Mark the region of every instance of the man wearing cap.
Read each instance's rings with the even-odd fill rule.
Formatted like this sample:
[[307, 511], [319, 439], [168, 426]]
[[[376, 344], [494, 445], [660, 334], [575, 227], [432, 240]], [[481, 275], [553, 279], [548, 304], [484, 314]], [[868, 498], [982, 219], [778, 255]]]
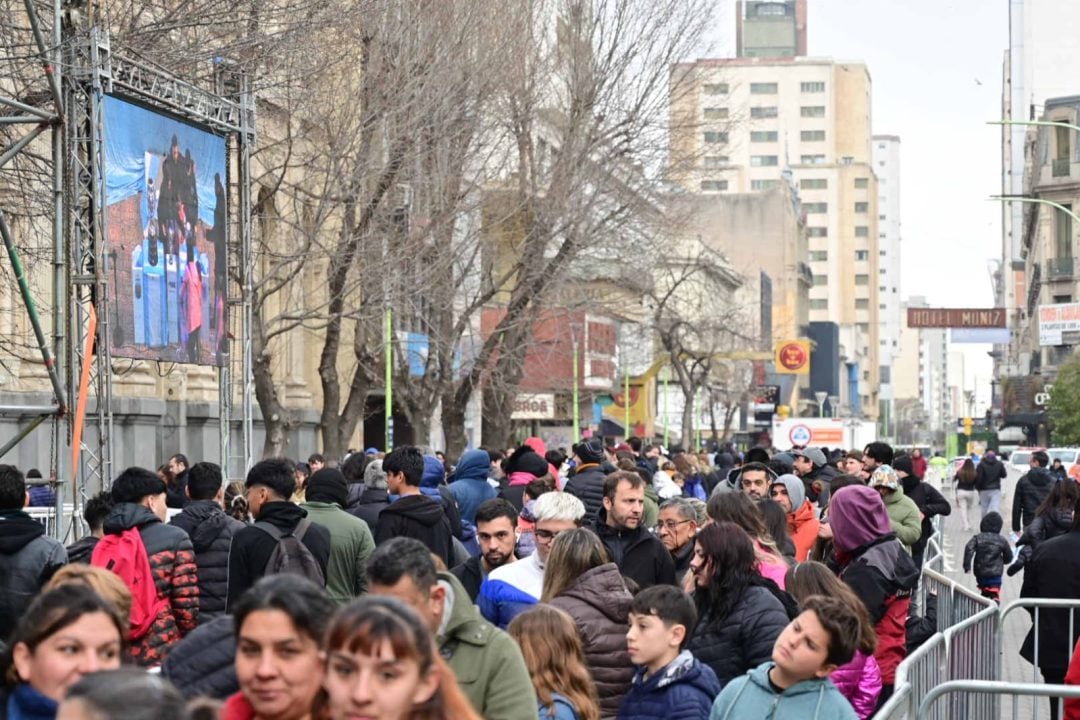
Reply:
[[789, 532], [796, 549], [795, 557], [798, 562], [806, 561], [817, 538], [820, 525], [815, 508], [805, 496], [805, 489], [803, 481], [795, 475], [785, 474], [774, 480], [769, 489], [770, 497], [785, 509], [787, 515]]
[[313, 522], [330, 530], [330, 553], [326, 568], [326, 588], [330, 596], [341, 605], [366, 592], [366, 568], [368, 560], [375, 548], [372, 532], [365, 521], [343, 509], [347, 502], [348, 488], [343, 474], [337, 468], [324, 468], [312, 474], [306, 485], [305, 501], [301, 506]]
[[808, 501], [817, 502], [820, 508], [824, 508], [828, 502], [831, 479], [837, 474], [835, 470], [827, 464], [827, 460], [823, 451], [815, 446], [792, 451], [795, 474], [802, 479]]
[[868, 484], [881, 495], [888, 513], [893, 531], [910, 555], [913, 547], [922, 535], [922, 516], [915, 502], [904, 494], [899, 477], [890, 465], [882, 465], [874, 469]]
[[603, 506], [605, 472], [600, 468], [605, 459], [603, 444], [598, 438], [591, 438], [573, 446], [575, 467], [565, 486], [565, 491], [581, 500], [586, 509], [586, 520], [591, 523], [597, 516], [599, 511]]

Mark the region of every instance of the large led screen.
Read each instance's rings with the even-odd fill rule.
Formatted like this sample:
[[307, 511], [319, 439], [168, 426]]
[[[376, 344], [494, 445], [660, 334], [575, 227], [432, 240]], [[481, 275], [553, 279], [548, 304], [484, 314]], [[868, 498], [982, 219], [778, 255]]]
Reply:
[[104, 99], [105, 196], [108, 243], [106, 254], [110, 308], [108, 341], [114, 357], [221, 366], [227, 338], [226, 145], [224, 138], [162, 114], [111, 96]]

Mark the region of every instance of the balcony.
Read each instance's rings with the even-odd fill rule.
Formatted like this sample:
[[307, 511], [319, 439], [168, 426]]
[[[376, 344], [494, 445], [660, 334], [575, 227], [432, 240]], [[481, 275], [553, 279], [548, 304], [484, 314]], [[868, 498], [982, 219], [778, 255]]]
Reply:
[[799, 276], [803, 283], [810, 287], [814, 286], [814, 278], [812, 270], [807, 263], [801, 262], [798, 265]]
[[1047, 281], [1070, 281], [1074, 279], [1075, 275], [1076, 259], [1073, 257], [1060, 257], [1051, 259], [1045, 260], [1045, 272]]
[[1052, 161], [1052, 177], [1066, 177], [1070, 176], [1071, 162], [1069, 158], [1059, 158]]

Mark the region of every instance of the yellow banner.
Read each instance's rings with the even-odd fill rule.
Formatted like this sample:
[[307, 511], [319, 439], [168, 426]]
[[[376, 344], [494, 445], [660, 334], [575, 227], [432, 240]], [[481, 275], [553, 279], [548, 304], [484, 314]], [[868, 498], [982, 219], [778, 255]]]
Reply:
[[778, 342], [775, 348], [775, 372], [779, 374], [791, 374], [804, 375], [809, 374], [810, 366], [810, 342], [803, 340], [788, 340]]

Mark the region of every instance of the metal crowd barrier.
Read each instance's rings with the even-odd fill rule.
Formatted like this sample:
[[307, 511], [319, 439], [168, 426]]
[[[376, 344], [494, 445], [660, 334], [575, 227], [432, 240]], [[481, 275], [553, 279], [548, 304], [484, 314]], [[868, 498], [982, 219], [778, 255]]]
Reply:
[[[1059, 698], [1059, 703], [1068, 698], [1080, 698], [1080, 686], [1053, 685], [1026, 683], [1012, 683], [996, 681], [954, 680], [942, 684], [930, 690], [920, 702], [913, 720], [927, 720], [941, 716], [935, 713], [943, 698], [950, 701], [967, 697], [985, 698], [992, 701], [995, 706], [1002, 706], [1001, 700], [1006, 697], [1011, 697], [1011, 715], [1006, 715], [996, 712], [992, 715], [980, 714], [968, 716], [975, 719], [1010, 717], [1014, 720], [1019, 720], [1022, 715], [1019, 700], [1021, 696], [1031, 697], [1036, 704], [1040, 698]], [[1033, 717], [1038, 718], [1037, 709]], [[896, 715], [889, 718], [898, 718], [902, 716]], [[1058, 717], [1065, 717], [1062, 712]]]
[[[1034, 638], [1033, 651], [1034, 659], [1030, 683], [1025, 683], [1020, 679], [1006, 678], [1004, 647], [999, 650], [999, 680], [1007, 681], [1002, 684], [1010, 688], [1031, 686], [1048, 690], [1041, 693], [1018, 692], [1013, 699], [1014, 712], [1020, 704], [1020, 695], [1031, 697], [1030, 717], [1036, 720], [1040, 717], [1040, 707], [1045, 707], [1045, 702], [1040, 702], [1039, 697], [1075, 697], [1071, 695], [1064, 695], [1049, 691], [1059, 687], [1064, 687], [1044, 683], [1039, 669], [1041, 653], [1047, 650], [1046, 646], [1040, 644], [1039, 633], [1040, 626], [1048, 613], [1059, 612], [1069, 612], [1068, 634], [1061, 638], [1067, 663], [1071, 661], [1080, 627], [1080, 599], [1044, 598], [1022, 598], [1009, 603], [1000, 610], [999, 617], [999, 635], [1004, 636], [1006, 620], [1018, 610], [1026, 610], [1031, 617], [1031, 630]], [[1010, 652], [1018, 652], [1020, 648], [1014, 648]]]

